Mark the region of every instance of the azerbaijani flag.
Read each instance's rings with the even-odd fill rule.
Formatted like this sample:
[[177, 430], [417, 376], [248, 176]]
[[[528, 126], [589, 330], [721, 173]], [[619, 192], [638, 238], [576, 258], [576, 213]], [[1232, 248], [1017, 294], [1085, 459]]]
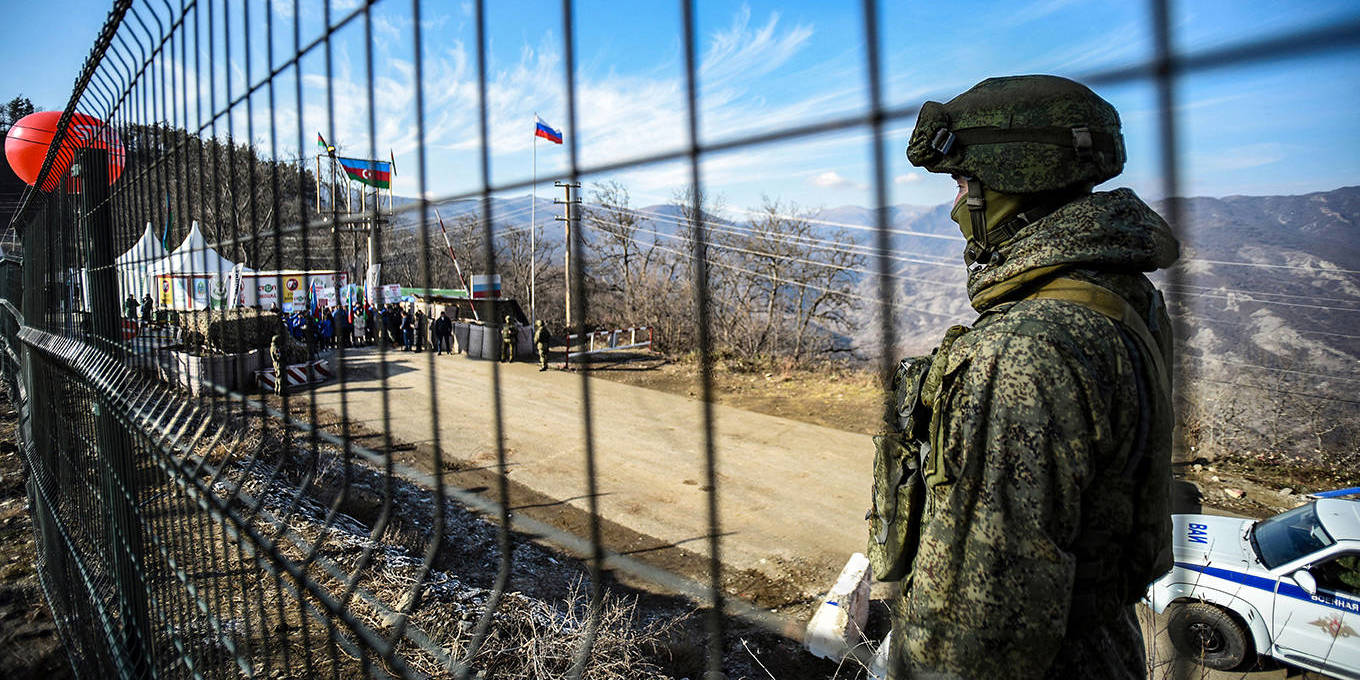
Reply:
[[535, 136], [544, 138], [559, 145], [563, 143], [562, 133], [558, 130], [556, 130], [546, 124], [542, 119], [535, 115]]
[[348, 176], [354, 180], [378, 188], [391, 188], [391, 162], [338, 157], [336, 158]]
[[324, 152], [332, 154], [334, 153], [335, 149], [326, 143], [326, 142], [320, 133], [318, 131], [317, 138], [317, 144]]

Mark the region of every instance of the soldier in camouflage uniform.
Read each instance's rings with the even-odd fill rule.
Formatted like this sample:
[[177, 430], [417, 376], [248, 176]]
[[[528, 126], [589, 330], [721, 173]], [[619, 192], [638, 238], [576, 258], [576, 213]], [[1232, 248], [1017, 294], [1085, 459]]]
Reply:
[[286, 379], [285, 371], [286, 357], [286, 344], [282, 333], [276, 333], [271, 340], [270, 349], [270, 356], [275, 376], [275, 383], [274, 388], [275, 394], [282, 395], [284, 390], [284, 386]]
[[550, 337], [544, 321], [540, 319], [535, 322], [535, 330], [533, 336], [533, 340], [539, 361], [540, 371], [546, 371], [548, 367], [548, 356]]
[[906, 152], [913, 165], [954, 176], [961, 188], [951, 215], [965, 235], [970, 303], [980, 315], [971, 329], [955, 326], [932, 356], [918, 359], [915, 388], [894, 392], [912, 403], [893, 403], [896, 414], [915, 413], [916, 432], [897, 433], [922, 490], [908, 553], [901, 597], [894, 601], [890, 678], [1146, 678], [1143, 639], [1132, 609], [1149, 583], [1170, 567], [1170, 326], [1158, 291], [1142, 273], [1172, 265], [1179, 247], [1165, 221], [1128, 189], [1091, 193], [1094, 186], [1122, 172], [1124, 152], [1117, 112], [1081, 84], [1049, 75], [988, 79], [945, 104], [925, 103]]
[[508, 314], [504, 320], [502, 328], [502, 338], [501, 361], [514, 363], [515, 359], [516, 329], [512, 317]]

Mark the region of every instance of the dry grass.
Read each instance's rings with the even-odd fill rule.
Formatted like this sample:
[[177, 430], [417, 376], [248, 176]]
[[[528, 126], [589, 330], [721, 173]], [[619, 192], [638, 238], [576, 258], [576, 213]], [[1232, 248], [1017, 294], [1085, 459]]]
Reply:
[[[427, 491], [397, 480], [388, 528], [376, 542], [370, 534], [383, 502], [383, 479], [378, 472], [351, 461], [348, 471], [339, 451], [323, 445], [314, 454], [271, 421], [237, 419], [229, 424], [236, 434], [200, 446], [196, 453], [221, 471], [213, 492], [224, 497], [238, 488], [249, 498], [262, 500], [261, 510], [247, 516], [264, 536], [282, 536], [278, 549], [287, 560], [303, 564], [310, 550], [317, 549], [306, 574], [338, 599], [352, 577], [359, 592], [348, 608], [355, 617], [385, 638], [394, 634], [405, 610], [404, 634], [398, 641], [398, 654], [415, 671], [439, 678], [452, 676], [453, 663], [461, 659], [481, 678], [532, 679], [566, 677], [590, 627], [589, 586], [580, 572], [561, 601], [548, 601], [512, 591], [503, 594], [493, 613], [488, 634], [479, 648], [469, 656], [472, 635], [493, 597], [492, 591], [469, 583], [450, 571], [426, 567], [424, 554], [433, 535], [433, 501]], [[308, 665], [360, 671], [365, 663], [344, 626], [328, 627], [315, 613], [303, 618], [286, 580], [276, 580], [222, 536], [206, 551], [171, 555], [179, 566], [208, 559], [214, 572], [229, 567], [248, 584], [222, 592], [227, 606], [171, 636], [194, 643], [201, 663], [219, 663], [230, 657], [249, 659], [254, 668], [293, 666], [305, 658]], [[594, 680], [666, 679], [687, 615], [642, 616], [636, 598], [605, 591], [584, 677]], [[305, 649], [298, 632], [309, 625], [313, 644], [324, 640], [327, 646], [314, 654]], [[533, 573], [537, 565], [516, 562], [516, 571]], [[469, 522], [450, 508], [450, 524]], [[488, 524], [481, 530], [494, 537], [495, 527]], [[175, 514], [193, 511], [183, 502]], [[305, 494], [294, 494], [306, 479]]]

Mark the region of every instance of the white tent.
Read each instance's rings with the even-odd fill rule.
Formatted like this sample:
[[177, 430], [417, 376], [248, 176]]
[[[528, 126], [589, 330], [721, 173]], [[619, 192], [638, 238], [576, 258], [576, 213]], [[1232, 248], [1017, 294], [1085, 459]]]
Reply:
[[[230, 272], [235, 268], [244, 273], [254, 273], [252, 269], [238, 266], [209, 247], [199, 228], [198, 222], [194, 221], [183, 242], [172, 252], [149, 267], [146, 275], [156, 283], [161, 306], [179, 309], [194, 309], [219, 308], [224, 305], [227, 298], [226, 289]], [[241, 300], [241, 304], [254, 304], [248, 298], [251, 291]]]
[[147, 271], [153, 264], [167, 256], [168, 252], [154, 235], [151, 223], [149, 221], [141, 238], [127, 251], [116, 258], [115, 263], [119, 278], [120, 292], [120, 301], [128, 295], [133, 295], [139, 302], [144, 295], [155, 293], [154, 283]]

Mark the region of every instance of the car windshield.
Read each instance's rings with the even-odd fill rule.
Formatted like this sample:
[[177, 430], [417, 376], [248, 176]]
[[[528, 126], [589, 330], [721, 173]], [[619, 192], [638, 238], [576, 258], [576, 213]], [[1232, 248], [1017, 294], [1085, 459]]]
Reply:
[[1257, 523], [1253, 529], [1252, 543], [1257, 550], [1261, 563], [1270, 570], [1331, 545], [1335, 542], [1318, 521], [1314, 505], [1310, 503]]

